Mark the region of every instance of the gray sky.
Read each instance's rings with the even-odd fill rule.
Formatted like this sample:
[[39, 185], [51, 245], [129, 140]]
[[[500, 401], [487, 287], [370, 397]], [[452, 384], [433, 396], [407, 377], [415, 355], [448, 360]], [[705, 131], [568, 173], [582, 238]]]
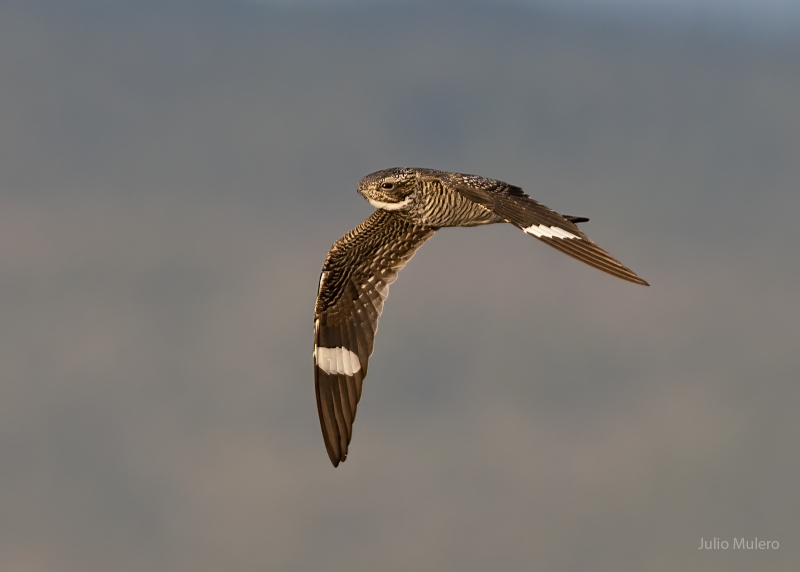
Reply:
[[[0, 571], [432, 570], [791, 570], [800, 562], [800, 454], [800, 357], [800, 244], [795, 230], [800, 203], [800, 43], [793, 37], [512, 9], [458, 8], [291, 10], [245, 7], [200, 9], [134, 4], [127, 11], [63, 8], [58, 15], [26, 6], [0, 7], [0, 475]], [[313, 304], [321, 266], [329, 246], [373, 210], [355, 191], [358, 178], [380, 168], [405, 165], [473, 172], [515, 183], [555, 210], [590, 217], [585, 232], [653, 285], [639, 288], [583, 266], [507, 226], [443, 230], [424, 246], [391, 288], [359, 410], [349, 459], [338, 469], [330, 467], [318, 425], [311, 364]], [[701, 538], [776, 540], [778, 551], [697, 550]]]
[[[466, 4], [490, 6], [500, 4], [528, 7], [546, 7], [572, 11], [610, 10], [621, 13], [633, 11], [640, 12], [670, 13], [692, 17], [699, 17], [710, 20], [749, 17], [757, 20], [789, 17], [796, 22], [800, 14], [800, 6], [792, 0], [563, 0], [505, 0], [501, 2], [462, 2]], [[249, 0], [256, 4], [289, 6], [293, 5], [342, 6], [388, 5], [406, 5], [414, 3], [402, 0]], [[457, 0], [442, 2], [443, 5], [456, 6], [462, 3]]]

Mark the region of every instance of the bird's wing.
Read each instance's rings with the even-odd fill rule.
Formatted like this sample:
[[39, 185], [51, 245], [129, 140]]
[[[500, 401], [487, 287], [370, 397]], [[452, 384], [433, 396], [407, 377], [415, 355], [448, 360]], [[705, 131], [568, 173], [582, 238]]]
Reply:
[[319, 417], [327, 451], [334, 467], [346, 459], [357, 405], [361, 396], [362, 386], [384, 302], [388, 296], [389, 286], [422, 243], [433, 235], [436, 229], [414, 225], [398, 214], [379, 209], [360, 225], [337, 241], [329, 252], [322, 270], [315, 310], [314, 359], [315, 385]]
[[[591, 240], [578, 228], [574, 222], [532, 199], [519, 188], [499, 181], [471, 175], [453, 174], [449, 173], [443, 176], [443, 184], [476, 203], [480, 204], [508, 222], [555, 248], [581, 261], [610, 274], [631, 282], [644, 285], [648, 284]], [[581, 217], [570, 217], [577, 220]]]

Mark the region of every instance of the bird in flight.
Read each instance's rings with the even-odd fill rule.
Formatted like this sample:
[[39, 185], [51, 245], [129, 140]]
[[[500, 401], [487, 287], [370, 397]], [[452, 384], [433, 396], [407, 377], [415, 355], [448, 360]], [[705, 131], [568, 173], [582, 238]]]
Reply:
[[439, 229], [445, 227], [465, 227], [496, 223], [509, 223], [568, 255], [612, 275], [637, 284], [649, 285], [587, 237], [575, 224], [589, 219], [559, 214], [529, 197], [521, 188], [496, 180], [473, 175], [414, 168], [392, 168], [367, 175], [359, 182], [358, 191], [376, 210], [368, 219], [334, 243], [327, 256], [320, 277], [315, 309], [314, 340], [314, 372], [317, 407], [326, 449], [334, 467], [347, 458], [353, 424], [381, 313], [391, 284], [419, 247]]

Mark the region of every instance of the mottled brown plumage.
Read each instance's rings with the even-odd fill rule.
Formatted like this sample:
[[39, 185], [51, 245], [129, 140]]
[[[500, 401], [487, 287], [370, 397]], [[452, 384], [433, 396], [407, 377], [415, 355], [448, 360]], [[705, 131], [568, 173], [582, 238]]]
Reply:
[[326, 448], [334, 467], [346, 459], [352, 434], [352, 428], [378, 325], [390, 284], [420, 246], [440, 228], [451, 226], [472, 226], [504, 222], [510, 223], [563, 252], [612, 275], [639, 284], [648, 284], [589, 239], [575, 224], [589, 219], [561, 215], [528, 197], [520, 188], [495, 180], [476, 176], [423, 169], [404, 168], [378, 171], [363, 178], [357, 189], [377, 210], [364, 222], [338, 240], [329, 251], [321, 273], [315, 312], [315, 384], [319, 416]]

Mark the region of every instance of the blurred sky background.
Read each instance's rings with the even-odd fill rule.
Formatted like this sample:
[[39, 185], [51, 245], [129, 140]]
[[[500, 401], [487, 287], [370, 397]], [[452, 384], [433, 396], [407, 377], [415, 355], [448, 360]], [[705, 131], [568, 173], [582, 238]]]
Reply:
[[[557, 571], [796, 570], [800, 562], [800, 238], [800, 25], [795, 2], [513, 2], [501, 7], [449, 2], [408, 5], [383, 3], [188, 1], [109, 2], [32, 0], [0, 2], [0, 572], [540, 570]], [[424, 246], [391, 288], [346, 463], [334, 470], [326, 454], [317, 419], [312, 370], [312, 317], [319, 272], [329, 246], [373, 210], [354, 190], [362, 175], [390, 166], [417, 166], [474, 173], [509, 181], [558, 211], [592, 218], [582, 227], [592, 238], [653, 285], [639, 288], [586, 267], [506, 225], [442, 231]], [[778, 551], [698, 551], [700, 538], [777, 540]]]

